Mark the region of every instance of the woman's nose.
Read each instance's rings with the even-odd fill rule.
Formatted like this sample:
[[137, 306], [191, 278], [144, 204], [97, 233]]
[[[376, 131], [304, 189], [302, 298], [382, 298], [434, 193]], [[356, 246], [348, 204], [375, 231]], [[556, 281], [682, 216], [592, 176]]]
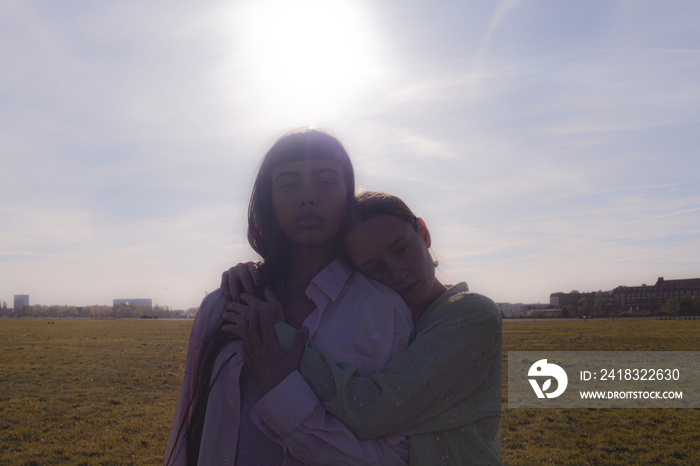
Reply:
[[312, 186], [304, 186], [301, 191], [300, 196], [300, 202], [302, 206], [309, 205], [315, 205], [317, 202], [317, 194]]
[[390, 279], [393, 283], [397, 284], [401, 284], [406, 281], [408, 273], [407, 268], [399, 264], [394, 264], [389, 266]]
[[314, 196], [302, 196], [300, 201], [302, 206], [310, 205], [314, 205], [316, 204], [316, 200]]

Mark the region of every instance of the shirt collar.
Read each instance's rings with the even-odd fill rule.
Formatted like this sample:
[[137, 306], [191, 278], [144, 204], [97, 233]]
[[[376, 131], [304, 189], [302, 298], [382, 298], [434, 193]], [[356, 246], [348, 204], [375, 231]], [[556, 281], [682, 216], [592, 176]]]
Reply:
[[329, 297], [332, 301], [336, 301], [342, 290], [348, 281], [353, 271], [339, 259], [337, 258], [333, 261], [314, 277], [306, 290], [306, 294], [309, 299], [315, 300], [319, 293], [322, 293]]

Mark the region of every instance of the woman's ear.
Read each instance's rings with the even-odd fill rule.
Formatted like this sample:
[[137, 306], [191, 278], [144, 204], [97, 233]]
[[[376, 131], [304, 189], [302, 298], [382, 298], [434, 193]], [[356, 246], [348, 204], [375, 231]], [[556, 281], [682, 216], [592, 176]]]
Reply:
[[423, 238], [424, 242], [425, 242], [427, 247], [430, 248], [431, 246], [431, 239], [429, 231], [423, 219], [421, 218], [417, 218], [416, 220], [418, 228], [418, 232]]

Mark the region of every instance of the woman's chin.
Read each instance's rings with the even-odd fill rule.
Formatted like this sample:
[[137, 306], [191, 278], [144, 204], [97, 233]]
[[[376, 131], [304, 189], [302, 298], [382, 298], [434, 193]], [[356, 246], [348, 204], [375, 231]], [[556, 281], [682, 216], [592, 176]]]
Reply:
[[413, 311], [418, 310], [422, 310], [425, 306], [425, 299], [422, 299], [419, 295], [415, 293], [410, 294], [402, 295], [402, 299], [406, 302], [407, 306]]

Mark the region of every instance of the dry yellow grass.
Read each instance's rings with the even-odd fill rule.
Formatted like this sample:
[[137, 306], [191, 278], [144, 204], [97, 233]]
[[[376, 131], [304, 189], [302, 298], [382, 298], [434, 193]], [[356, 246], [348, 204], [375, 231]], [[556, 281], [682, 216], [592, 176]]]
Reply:
[[0, 319], [0, 464], [157, 464], [161, 462], [179, 386], [180, 366], [191, 322], [181, 321]]
[[[0, 320], [0, 464], [161, 464], [178, 392], [184, 354], [191, 321], [6, 319]], [[700, 411], [687, 409], [567, 409], [531, 410], [507, 408], [507, 350], [699, 350], [700, 321], [618, 321], [508, 321], [504, 322], [503, 460], [507, 464], [700, 464]]]
[[504, 373], [502, 435], [503, 442], [502, 459], [505, 464], [591, 464], [634, 465], [662, 464], [667, 465], [689, 465], [700, 464], [700, 409], [507, 409], [507, 351], [700, 351], [700, 321], [618, 320], [564, 321], [504, 321]]

